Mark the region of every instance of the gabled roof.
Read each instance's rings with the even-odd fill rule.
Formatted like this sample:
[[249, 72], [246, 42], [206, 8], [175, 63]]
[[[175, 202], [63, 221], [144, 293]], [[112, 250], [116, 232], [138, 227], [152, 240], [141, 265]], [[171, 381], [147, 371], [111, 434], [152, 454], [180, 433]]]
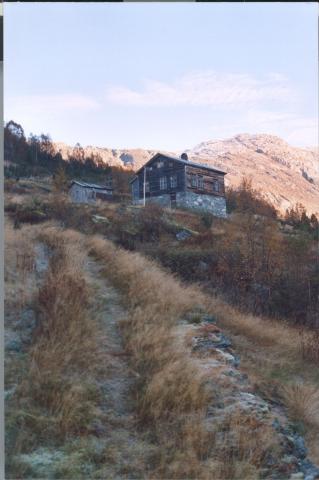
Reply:
[[[151, 158], [141, 167], [135, 172], [135, 176], [136, 175], [141, 172], [144, 168], [146, 166], [157, 158], [160, 157], [164, 157], [168, 159], [168, 160], [172, 160], [183, 164], [206, 169], [212, 171], [220, 173], [224, 175], [227, 173], [215, 167], [212, 167], [206, 164], [199, 163], [190, 161], [189, 160], [185, 160], [179, 157], [176, 157], [162, 153], [161, 154], [160, 152], [156, 154]], [[134, 178], [130, 181], [133, 182], [135, 178]]]
[[113, 189], [107, 186], [100, 185], [83, 182], [82, 181], [72, 180], [71, 185], [76, 184], [80, 186], [85, 188], [89, 188], [97, 190], [111, 190]]

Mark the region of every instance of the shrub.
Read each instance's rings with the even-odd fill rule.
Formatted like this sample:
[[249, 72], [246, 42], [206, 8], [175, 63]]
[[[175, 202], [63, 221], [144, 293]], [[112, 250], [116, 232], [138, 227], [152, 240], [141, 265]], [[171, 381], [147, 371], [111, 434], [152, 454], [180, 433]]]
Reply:
[[215, 253], [211, 249], [205, 250], [192, 247], [186, 248], [172, 248], [168, 249], [162, 248], [157, 249], [154, 253], [155, 258], [158, 258], [162, 264], [173, 272], [178, 273], [185, 280], [197, 279], [208, 275], [208, 271], [215, 265], [217, 258]]
[[230, 188], [226, 191], [226, 197], [227, 211], [230, 213], [234, 211], [245, 213], [256, 214], [272, 218], [277, 218], [277, 212], [274, 206], [258, 191], [253, 188], [251, 179], [244, 177], [241, 182], [240, 186], [236, 189]]
[[157, 241], [159, 238], [161, 233], [164, 229], [165, 225], [164, 218], [164, 212], [163, 208], [159, 205], [155, 203], [148, 203], [145, 207], [140, 210], [137, 219], [140, 237], [141, 241]]
[[309, 425], [314, 424], [319, 425], [319, 389], [313, 385], [309, 385], [302, 383], [291, 383], [293, 384], [286, 385], [281, 388], [281, 396], [288, 409], [289, 415], [295, 422], [302, 422]]
[[212, 227], [213, 223], [214, 217], [211, 213], [207, 212], [204, 212], [201, 216], [201, 220], [204, 226], [208, 229]]

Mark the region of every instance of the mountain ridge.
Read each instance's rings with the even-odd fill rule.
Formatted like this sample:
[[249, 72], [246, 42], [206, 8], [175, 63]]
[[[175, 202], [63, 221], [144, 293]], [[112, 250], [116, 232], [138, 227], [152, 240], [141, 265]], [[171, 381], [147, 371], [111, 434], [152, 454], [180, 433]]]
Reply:
[[[267, 134], [255, 134], [241, 133], [230, 138], [222, 140], [209, 140], [201, 142], [190, 149], [185, 150], [191, 160], [219, 168], [226, 171], [226, 185], [237, 188], [243, 177], [251, 177], [254, 188], [258, 189], [278, 210], [283, 211], [299, 202], [304, 205], [308, 213], [319, 214], [319, 157], [317, 148], [307, 148], [293, 147], [279, 137]], [[83, 147], [85, 155], [98, 154], [103, 162], [107, 164], [136, 170], [142, 166], [158, 151], [180, 157], [181, 151], [167, 151], [137, 148], [133, 149], [126, 148], [118, 149], [90, 146]], [[57, 141], [54, 145], [55, 150], [61, 153], [63, 159], [67, 159], [72, 153], [73, 147]]]

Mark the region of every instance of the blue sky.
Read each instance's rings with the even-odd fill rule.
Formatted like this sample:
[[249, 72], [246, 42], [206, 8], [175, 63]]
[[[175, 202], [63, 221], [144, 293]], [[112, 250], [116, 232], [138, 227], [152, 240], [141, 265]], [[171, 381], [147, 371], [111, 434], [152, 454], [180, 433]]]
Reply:
[[149, 148], [175, 150], [190, 148], [203, 140], [227, 138], [239, 133], [268, 133], [280, 136], [293, 145], [310, 146], [317, 144], [318, 113], [317, 18], [317, 3], [190, 3], [181, 3], [69, 4], [58, 3], [38, 4], [9, 3], [4, 6], [5, 65], [4, 76], [5, 121], [12, 119], [22, 124], [27, 133], [50, 133], [54, 140], [74, 144], [106, 146], [113, 148]]

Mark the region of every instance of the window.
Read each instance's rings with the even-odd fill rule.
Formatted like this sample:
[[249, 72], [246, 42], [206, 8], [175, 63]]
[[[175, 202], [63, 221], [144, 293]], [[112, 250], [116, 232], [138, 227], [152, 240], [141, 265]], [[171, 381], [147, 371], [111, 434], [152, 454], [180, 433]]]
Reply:
[[164, 162], [162, 161], [158, 161], [157, 164], [157, 168], [160, 168], [164, 166]]
[[171, 177], [170, 175], [170, 184], [171, 188], [176, 188], [177, 186], [177, 179], [176, 175], [172, 175]]
[[167, 179], [164, 175], [163, 177], [160, 177], [160, 190], [166, 190], [167, 188]]
[[191, 175], [191, 186], [196, 188], [197, 186], [197, 176], [195, 175]]
[[146, 181], [145, 184], [145, 192], [149, 193], [150, 191], [150, 185], [148, 181]]
[[219, 192], [220, 190], [220, 186], [218, 181], [216, 179], [213, 183], [213, 191], [215, 192]]
[[191, 187], [193, 188], [204, 189], [204, 180], [203, 176], [199, 175], [191, 174]]

